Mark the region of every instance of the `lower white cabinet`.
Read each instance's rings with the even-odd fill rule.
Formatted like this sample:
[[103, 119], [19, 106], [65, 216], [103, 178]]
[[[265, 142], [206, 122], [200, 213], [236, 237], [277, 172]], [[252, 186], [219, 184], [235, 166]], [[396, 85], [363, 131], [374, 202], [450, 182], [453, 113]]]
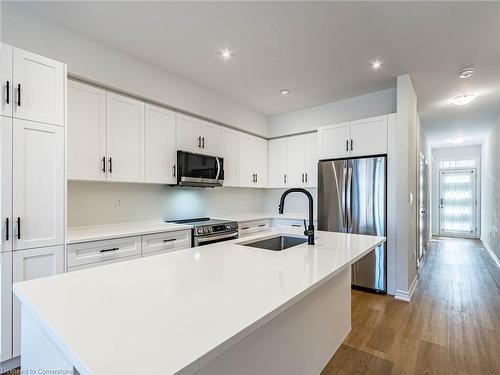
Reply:
[[261, 220], [257, 220], [244, 222], [238, 222], [239, 230], [239, 238], [243, 237], [266, 231], [271, 230], [271, 219], [265, 219]]
[[8, 360], [12, 358], [12, 300], [13, 296], [12, 289], [12, 252], [11, 251], [0, 253], [0, 294], [1, 298], [0, 311], [0, 362]]
[[142, 236], [142, 255], [144, 256], [153, 255], [166, 252], [189, 248], [191, 247], [191, 230], [185, 230], [179, 231], [145, 235]]
[[[13, 280], [14, 283], [22, 281], [30, 280], [57, 274], [64, 272], [64, 246], [60, 246], [44, 247], [40, 248], [16, 251], [12, 254], [13, 260], [12, 266]], [[21, 306], [17, 298], [13, 297], [13, 305], [12, 314], [13, 328], [12, 351], [13, 357], [20, 355], [20, 344], [21, 338], [20, 334], [21, 324]]]
[[113, 260], [135, 256], [140, 256], [141, 252], [141, 236], [135, 236], [131, 237], [127, 237], [107, 240], [80, 243], [68, 245], [67, 252], [67, 264], [68, 268], [86, 265], [98, 265], [101, 263]]

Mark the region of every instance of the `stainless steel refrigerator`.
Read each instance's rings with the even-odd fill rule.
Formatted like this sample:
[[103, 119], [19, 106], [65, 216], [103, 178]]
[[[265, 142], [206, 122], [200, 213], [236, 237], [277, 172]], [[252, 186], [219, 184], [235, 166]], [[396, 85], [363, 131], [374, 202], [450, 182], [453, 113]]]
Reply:
[[[381, 155], [376, 157], [344, 159], [340, 160], [320, 161], [318, 168], [318, 230], [386, 236], [386, 157]], [[352, 266], [352, 286], [358, 287], [382, 293], [386, 293], [386, 247], [385, 242], [362, 258]]]

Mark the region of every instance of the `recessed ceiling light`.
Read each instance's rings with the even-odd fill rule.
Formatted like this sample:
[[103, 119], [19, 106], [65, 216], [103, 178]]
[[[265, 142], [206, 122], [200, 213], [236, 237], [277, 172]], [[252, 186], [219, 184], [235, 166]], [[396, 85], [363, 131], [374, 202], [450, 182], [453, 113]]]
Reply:
[[466, 138], [454, 138], [456, 139], [452, 139], [451, 142], [455, 144], [459, 144], [464, 143], [465, 139]]
[[374, 61], [373, 61], [371, 65], [373, 70], [377, 70], [381, 68], [382, 62], [382, 61], [378, 59]]
[[280, 92], [282, 95], [288, 95], [290, 92], [290, 90], [288, 89], [281, 89]]
[[227, 48], [220, 51], [220, 56], [221, 56], [223, 60], [227, 61], [233, 57], [233, 52], [229, 49]]
[[454, 104], [459, 106], [471, 103], [476, 97], [478, 95], [471, 93], [467, 94], [458, 95], [456, 96], [451, 98], [450, 101]]
[[471, 77], [474, 74], [475, 70], [475, 69], [471, 67], [467, 67], [465, 68], [460, 70], [458, 74], [459, 78], [464, 79]]

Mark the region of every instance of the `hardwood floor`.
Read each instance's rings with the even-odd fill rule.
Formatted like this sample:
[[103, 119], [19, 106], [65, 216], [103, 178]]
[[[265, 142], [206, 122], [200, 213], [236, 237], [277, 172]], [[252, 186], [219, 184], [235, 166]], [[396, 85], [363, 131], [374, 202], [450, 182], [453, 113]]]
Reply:
[[460, 239], [437, 239], [432, 241], [419, 271], [419, 283], [410, 303], [398, 301], [391, 296], [382, 296], [352, 290], [352, 330], [340, 348], [323, 370], [322, 375], [359, 374], [367, 375], [400, 374], [500, 374], [500, 271], [479, 241]]

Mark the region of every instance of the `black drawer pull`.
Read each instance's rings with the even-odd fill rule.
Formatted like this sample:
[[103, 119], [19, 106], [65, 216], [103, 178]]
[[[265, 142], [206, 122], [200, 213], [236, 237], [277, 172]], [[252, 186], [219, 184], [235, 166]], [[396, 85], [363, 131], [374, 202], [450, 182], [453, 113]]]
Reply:
[[104, 155], [102, 158], [102, 172], [105, 173], [106, 173], [106, 158]]
[[17, 105], [20, 106], [21, 106], [21, 84], [18, 84], [17, 94], [18, 96]]
[[9, 241], [9, 218], [6, 218], [6, 241]]
[[109, 161], [109, 173], [112, 173], [112, 159], [110, 156]]
[[251, 228], [247, 226], [248, 227], [242, 227], [241, 230], [246, 230]]
[[257, 226], [261, 227], [265, 227], [267, 225], [265, 224], [260, 224]]
[[166, 242], [172, 242], [176, 240], [176, 238], [171, 238], [173, 239], [165, 239], [163, 240], [164, 244]]
[[17, 219], [17, 228], [18, 226], [17, 239], [19, 239], [20, 241], [21, 237], [21, 220], [19, 216]]
[[297, 224], [293, 224], [290, 226], [295, 227], [301, 227], [301, 225]]
[[104, 253], [114, 251], [116, 251], [120, 249], [117, 247], [113, 248], [100, 250], [100, 253]]
[[8, 81], [6, 81], [6, 103], [9, 104], [10, 100], [10, 82]]

